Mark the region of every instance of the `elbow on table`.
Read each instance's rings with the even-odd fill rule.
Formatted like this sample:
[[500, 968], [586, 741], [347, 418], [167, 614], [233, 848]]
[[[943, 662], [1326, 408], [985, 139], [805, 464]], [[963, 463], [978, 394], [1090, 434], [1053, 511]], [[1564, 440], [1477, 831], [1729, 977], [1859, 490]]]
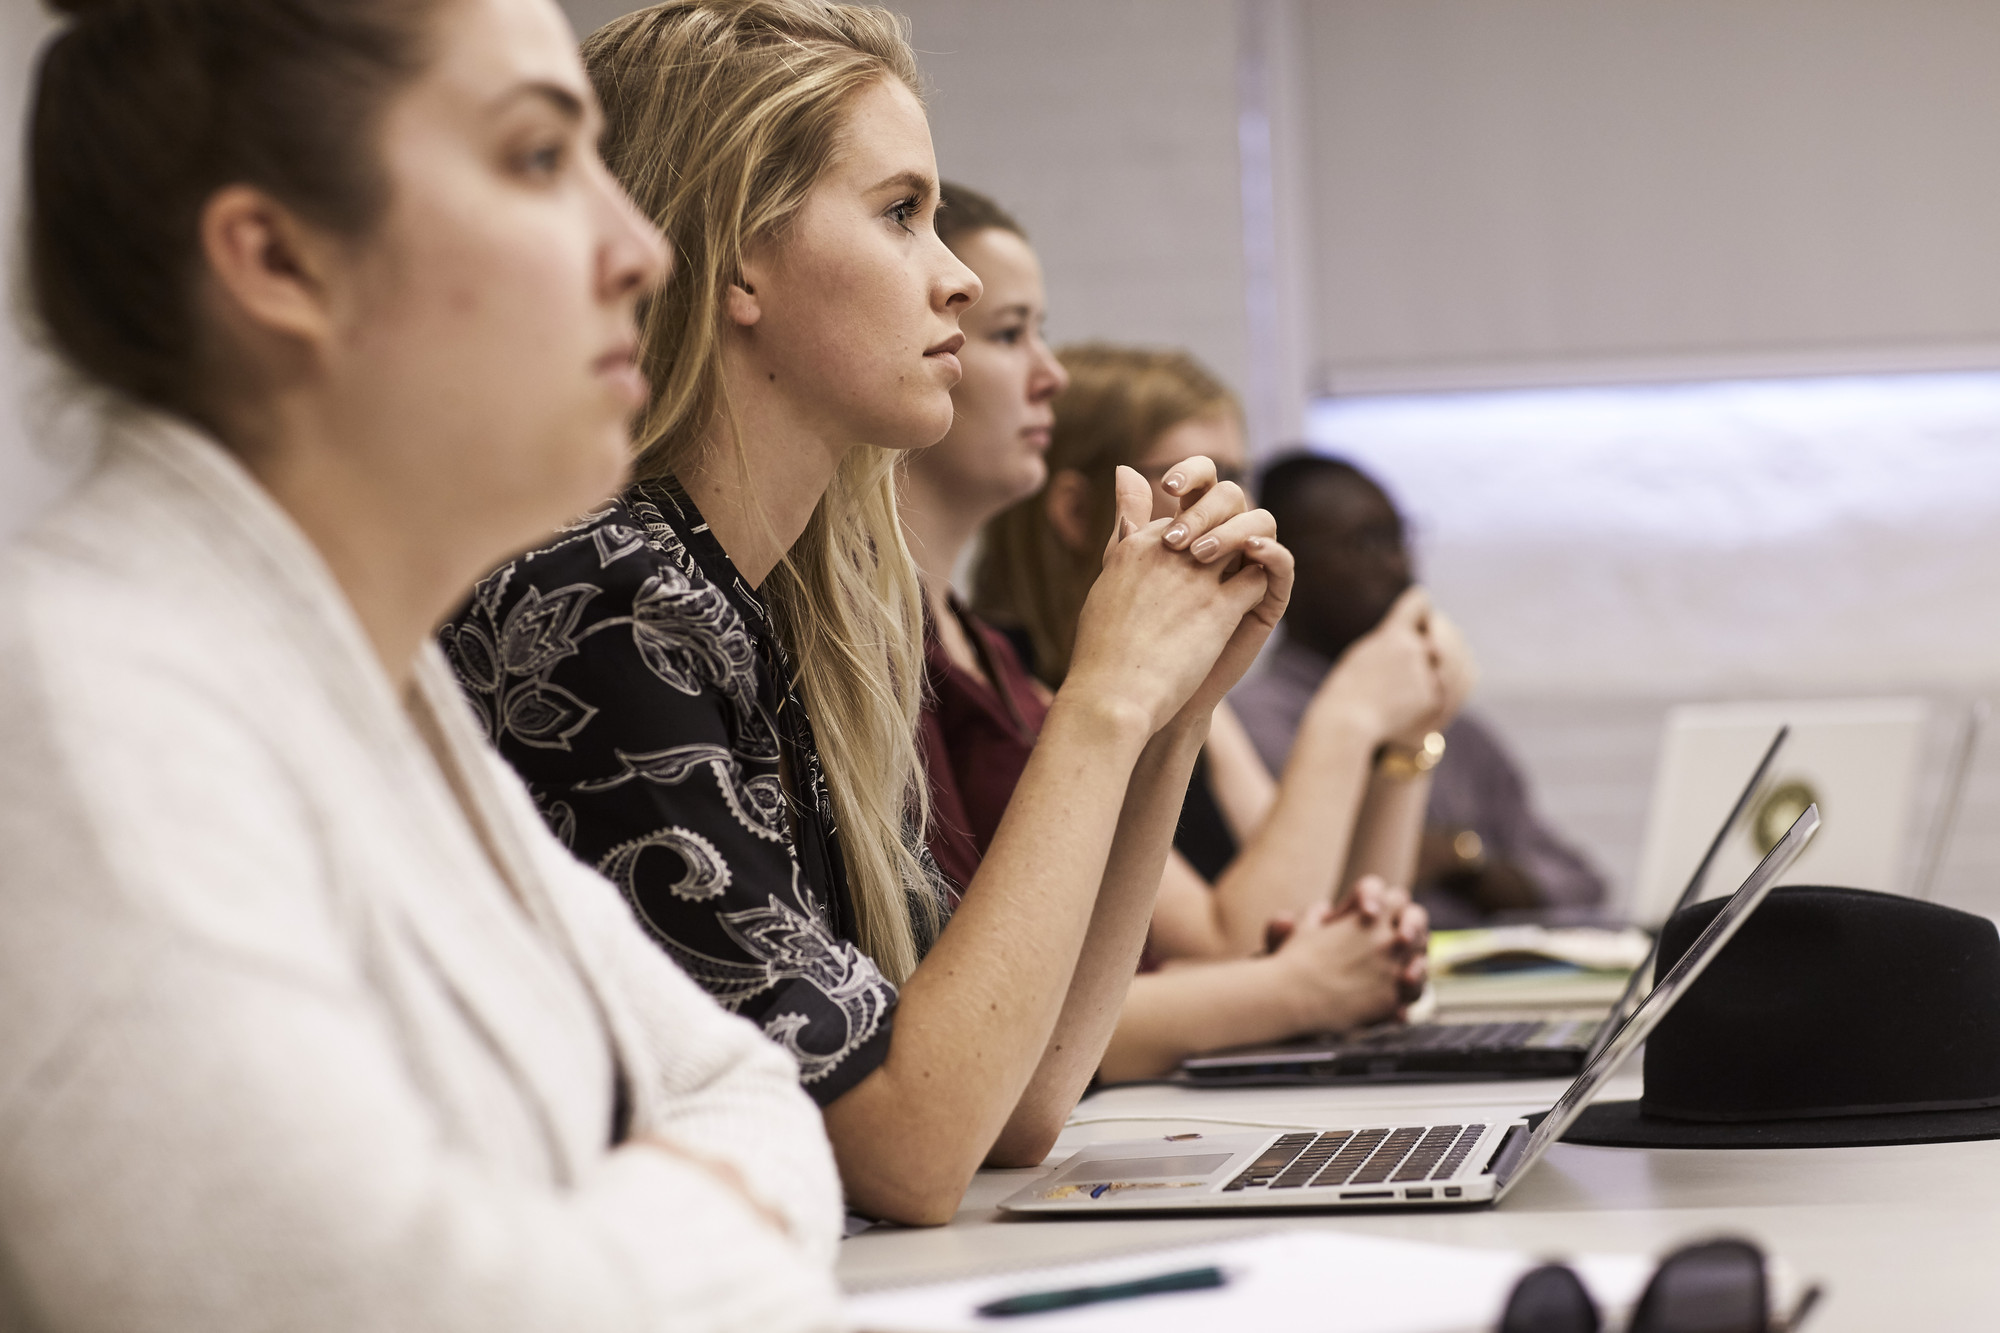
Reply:
[[847, 1180], [848, 1203], [854, 1210], [880, 1220], [913, 1227], [941, 1226], [951, 1221], [958, 1210], [970, 1180], [962, 1173], [914, 1169], [903, 1172], [871, 1174], [867, 1180]]
[[1057, 1139], [1067, 1120], [1067, 1113], [1019, 1117], [1027, 1123], [1009, 1123], [987, 1154], [985, 1166], [998, 1169], [1016, 1169], [1039, 1166], [1053, 1150]]

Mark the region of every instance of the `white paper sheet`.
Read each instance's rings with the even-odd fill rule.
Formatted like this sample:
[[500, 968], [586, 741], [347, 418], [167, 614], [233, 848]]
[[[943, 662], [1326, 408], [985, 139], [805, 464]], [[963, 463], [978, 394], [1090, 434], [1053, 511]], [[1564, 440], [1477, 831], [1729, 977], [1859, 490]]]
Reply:
[[[1118, 1258], [852, 1296], [849, 1313], [857, 1327], [875, 1333], [957, 1333], [961, 1330], [1016, 1330], [1020, 1333], [1101, 1333], [1144, 1329], [1147, 1333], [1248, 1328], [1264, 1333], [1457, 1333], [1492, 1329], [1518, 1276], [1545, 1260], [1519, 1252], [1470, 1249], [1314, 1230], [1268, 1234], [1235, 1241], [1160, 1250]], [[1220, 1266], [1231, 1278], [1224, 1288], [1137, 1298], [1026, 1316], [987, 1319], [974, 1313], [978, 1305], [1007, 1296], [1144, 1278], [1209, 1265]], [[1607, 1315], [1622, 1316], [1637, 1299], [1654, 1266], [1651, 1258], [1635, 1255], [1566, 1256]]]

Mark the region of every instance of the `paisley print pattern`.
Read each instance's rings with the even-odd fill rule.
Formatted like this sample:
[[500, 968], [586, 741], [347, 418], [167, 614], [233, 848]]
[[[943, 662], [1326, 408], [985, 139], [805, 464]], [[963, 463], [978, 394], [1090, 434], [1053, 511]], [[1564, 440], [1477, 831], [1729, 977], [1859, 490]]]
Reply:
[[548, 825], [572, 850], [619, 886], [649, 934], [718, 1001], [755, 1022], [798, 1061], [805, 1088], [824, 1105], [854, 1085], [885, 1058], [897, 992], [858, 948], [835, 822], [807, 716], [766, 613], [682, 490], [671, 484], [640, 486], [486, 577], [439, 638], [494, 743], [526, 780]]

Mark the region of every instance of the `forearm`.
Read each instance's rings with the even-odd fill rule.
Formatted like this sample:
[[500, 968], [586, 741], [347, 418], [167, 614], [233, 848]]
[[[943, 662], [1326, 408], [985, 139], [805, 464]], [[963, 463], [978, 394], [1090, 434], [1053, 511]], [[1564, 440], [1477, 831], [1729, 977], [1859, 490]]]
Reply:
[[1368, 874], [1378, 875], [1388, 884], [1410, 887], [1416, 872], [1433, 776], [1426, 773], [1406, 778], [1395, 778], [1377, 774], [1370, 779], [1357, 823], [1357, 833], [1340, 883], [1345, 886]]
[[1189, 1055], [1231, 1047], [1284, 1040], [1303, 1030], [1295, 999], [1297, 988], [1288, 984], [1274, 956], [1191, 965], [1139, 976], [1132, 983], [1099, 1070], [1106, 1082], [1164, 1077]]
[[1248, 956], [1262, 951], [1267, 923], [1275, 916], [1299, 914], [1336, 897], [1368, 789], [1373, 737], [1366, 728], [1338, 714], [1317, 716], [1309, 712], [1284, 772], [1269, 816], [1217, 881], [1214, 902], [1218, 931], [1236, 957]]
[[[1095, 924], [1096, 907], [1134, 770], [1145, 747], [1145, 720], [1059, 696], [979, 870], [936, 945], [901, 991], [888, 1057], [879, 1068], [825, 1110], [825, 1119], [851, 1202], [869, 1213], [915, 1224], [947, 1221], [972, 1174], [998, 1140], [1051, 1043], [1082, 949]], [[1144, 935], [1143, 907], [1134, 935]]]
[[1205, 731], [1205, 720], [1171, 727], [1154, 736], [1134, 769], [1088, 930], [1054, 1030], [1034, 1074], [989, 1157], [994, 1165], [1028, 1165], [1042, 1160], [1095, 1071], [1117, 1025], [1126, 994], [1132, 984], [1187, 783]]

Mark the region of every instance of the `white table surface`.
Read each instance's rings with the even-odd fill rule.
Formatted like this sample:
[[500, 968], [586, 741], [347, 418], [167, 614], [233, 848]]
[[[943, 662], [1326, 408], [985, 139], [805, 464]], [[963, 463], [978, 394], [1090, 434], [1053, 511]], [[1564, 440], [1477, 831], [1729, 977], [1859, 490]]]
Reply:
[[[2000, 1328], [2000, 1140], [1881, 1148], [1742, 1151], [1638, 1150], [1556, 1145], [1496, 1208], [1462, 1211], [1148, 1219], [1026, 1220], [1002, 1217], [993, 1206], [1085, 1144], [1190, 1131], [1225, 1133], [1233, 1128], [1196, 1119], [1217, 1116], [1331, 1127], [1392, 1123], [1404, 1112], [1517, 1114], [1548, 1107], [1565, 1083], [1549, 1081], [1337, 1089], [1200, 1090], [1151, 1085], [1109, 1089], [1083, 1102], [1044, 1168], [981, 1172], [953, 1223], [933, 1230], [878, 1228], [844, 1242], [838, 1267], [842, 1281], [855, 1290], [1033, 1266], [1275, 1228], [1315, 1227], [1558, 1256], [1586, 1250], [1661, 1253], [1684, 1241], [1724, 1233], [1749, 1236], [1825, 1287], [1826, 1296], [1807, 1326], [1811, 1333], [1912, 1333]], [[1612, 1081], [1605, 1099], [1637, 1096], [1637, 1073]], [[1111, 1115], [1188, 1118], [1078, 1124]]]

